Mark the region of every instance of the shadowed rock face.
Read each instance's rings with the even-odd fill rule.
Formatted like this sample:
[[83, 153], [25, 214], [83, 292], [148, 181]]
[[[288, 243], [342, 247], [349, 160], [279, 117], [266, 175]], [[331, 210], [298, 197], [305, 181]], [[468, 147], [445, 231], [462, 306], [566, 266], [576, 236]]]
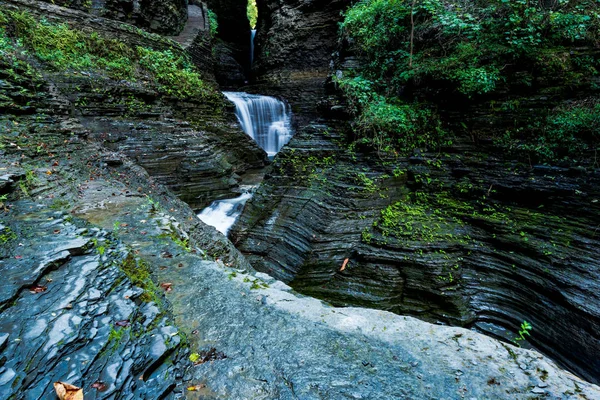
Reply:
[[[596, 229], [600, 224], [598, 205], [600, 176], [594, 171], [544, 167], [531, 168], [483, 153], [471, 145], [458, 146], [446, 153], [376, 161], [375, 157], [350, 152], [338, 143], [345, 143], [334, 127], [321, 125], [300, 130], [278, 156], [264, 182], [246, 207], [230, 236], [254, 267], [288, 283], [300, 292], [325, 299], [337, 305], [358, 305], [418, 316], [426, 320], [469, 327], [509, 340], [515, 338], [522, 320], [530, 322], [534, 328], [528, 342], [588, 379], [596, 381], [600, 348], [600, 286], [598, 264], [595, 257], [600, 245]], [[341, 269], [345, 259], [350, 260], [345, 268]]]
[[300, 124], [308, 123], [315, 115], [316, 105], [325, 94], [325, 82], [330, 70], [329, 61], [336, 50], [338, 41], [338, 24], [342, 18], [341, 13], [351, 2], [346, 0], [322, 1], [303, 1], [287, 0], [283, 1], [257, 0], [259, 15], [256, 40], [256, 52], [253, 73], [255, 86], [248, 90], [257, 93], [274, 95], [284, 97], [291, 105], [297, 120]]
[[225, 87], [235, 87], [243, 84], [248, 79], [250, 67], [250, 25], [247, 16], [247, 0], [208, 0], [206, 3], [209, 9], [213, 11], [217, 15], [218, 25], [218, 31], [213, 50], [216, 58], [215, 73], [218, 83]]
[[164, 34], [177, 34], [182, 30], [188, 16], [187, 11], [187, 0], [42, 0], [50, 3], [83, 11], [96, 15], [118, 20], [133, 24], [153, 32]]

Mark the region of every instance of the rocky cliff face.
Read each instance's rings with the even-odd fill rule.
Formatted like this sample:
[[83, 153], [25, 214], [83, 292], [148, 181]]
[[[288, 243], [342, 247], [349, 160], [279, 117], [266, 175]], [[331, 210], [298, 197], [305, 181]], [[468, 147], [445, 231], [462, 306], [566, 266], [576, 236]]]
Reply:
[[[288, 146], [279, 154], [265, 180], [232, 231], [231, 238], [256, 269], [287, 282], [298, 291], [342, 305], [358, 305], [418, 316], [429, 321], [469, 327], [512, 342], [525, 319], [535, 327], [528, 342], [587, 379], [597, 381], [600, 368], [596, 356], [600, 351], [600, 298], [594, 294], [598, 287], [598, 267], [593, 255], [598, 250], [597, 183], [599, 177], [593, 153], [587, 161], [589, 167], [532, 165], [514, 160], [486, 140], [542, 111], [595, 98], [597, 85], [587, 81], [576, 90], [549, 80], [538, 79], [529, 71], [515, 71], [515, 75], [536, 83], [528, 87], [514, 85], [477, 103], [449, 96], [445, 89], [423, 81], [418, 88], [406, 87], [407, 95], [436, 102], [445, 123], [457, 132], [469, 131], [470, 138], [458, 138], [455, 144], [436, 153], [416, 152], [410, 157], [377, 154], [351, 143], [355, 135], [343, 121], [318, 118], [314, 104], [322, 104], [323, 116], [345, 118], [343, 99], [325, 96], [326, 69], [331, 64], [339, 77], [361, 64], [344, 46], [334, 58], [336, 32], [332, 27], [303, 35], [305, 24], [320, 23], [318, 17], [346, 5], [341, 3], [291, 5], [263, 3], [256, 69], [264, 85], [258, 89], [288, 96], [297, 107], [301, 128]], [[307, 14], [318, 16], [309, 22], [303, 18]], [[590, 49], [576, 49], [587, 54], [596, 54]]]
[[183, 28], [188, 16], [188, 4], [187, 0], [48, 0], [47, 2], [105, 17], [122, 21], [133, 24], [153, 32], [164, 34], [178, 34]]
[[299, 291], [325, 299], [337, 305], [358, 305], [418, 316], [427, 320], [474, 328], [508, 340], [513, 340], [523, 319], [535, 326], [530, 343], [589, 379], [596, 379], [599, 346], [598, 273], [594, 255], [598, 248], [597, 172], [584, 170], [542, 167], [531, 168], [492, 156], [468, 145], [439, 154], [423, 154], [393, 160], [369, 161], [377, 157], [361, 155], [343, 145], [345, 139], [331, 126], [322, 125], [300, 130], [278, 157], [260, 189], [247, 206], [231, 234], [232, 240], [256, 268], [288, 283]]
[[253, 69], [256, 85], [248, 90], [280, 96], [289, 101], [299, 123], [304, 124], [314, 117], [317, 103], [325, 94], [325, 82], [330, 70], [329, 60], [337, 47], [338, 37], [338, 24], [342, 18], [340, 14], [351, 2], [345, 0], [296, 2], [298, 1], [281, 1], [258, 0], [259, 20], [256, 41], [256, 54]]
[[[0, 271], [3, 279], [0, 303], [0, 392], [2, 398], [51, 398], [53, 381], [64, 381], [83, 387], [86, 399], [177, 399], [318, 398], [343, 396], [369, 398], [439, 398], [458, 397], [527, 399], [533, 397], [566, 398], [598, 398], [600, 389], [565, 372], [535, 351], [520, 349], [464, 329], [439, 326], [382, 311], [334, 307], [314, 299], [298, 295], [288, 286], [254, 270], [227, 239], [198, 220], [191, 208], [170, 191], [161, 181], [183, 194], [186, 187], [194, 193], [191, 204], [203, 195], [219, 197], [218, 176], [236, 180], [234, 173], [264, 158], [233, 125], [220, 96], [170, 96], [157, 78], [113, 79], [93, 68], [61, 70], [21, 48], [10, 36], [3, 36], [0, 69]], [[324, 188], [328, 174], [341, 182], [341, 193], [324, 191], [321, 196], [336, 196], [340, 202], [369, 201], [380, 175], [356, 176], [348, 180], [332, 166], [355, 168], [361, 156], [337, 145], [337, 130], [315, 125], [297, 138], [297, 152], [321, 151], [318, 158], [298, 158], [290, 147], [276, 167], [284, 185], [292, 177], [300, 194], [309, 188]], [[76, 27], [81, 25], [144, 47], [180, 51], [173, 43], [108, 20], [89, 18], [88, 14], [38, 2], [0, 1], [0, 11], [22, 10]], [[409, 180], [399, 175], [391, 197], [410, 190]], [[370, 246], [384, 249], [383, 236], [372, 227]], [[326, 233], [325, 226], [307, 222], [303, 229]], [[307, 199], [301, 211], [328, 204]], [[11, 36], [16, 34], [15, 26], [0, 20]], [[342, 272], [357, 271], [355, 257]], [[378, 218], [376, 211], [356, 221]], [[438, 168], [415, 160], [413, 165]], [[327, 213], [317, 215], [328, 225]], [[190, 172], [176, 173], [182, 164]], [[186, 184], [188, 173], [196, 181]], [[348, 238], [356, 236], [351, 225]], [[323, 240], [309, 235], [307, 241]], [[153, 153], [169, 161], [162, 163]], [[275, 184], [278, 174], [269, 176]]]

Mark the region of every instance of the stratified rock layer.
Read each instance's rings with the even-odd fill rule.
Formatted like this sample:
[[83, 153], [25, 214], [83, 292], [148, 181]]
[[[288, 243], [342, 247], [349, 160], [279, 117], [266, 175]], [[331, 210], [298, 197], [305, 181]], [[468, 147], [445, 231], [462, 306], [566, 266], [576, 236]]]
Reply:
[[335, 127], [323, 125], [309, 127], [299, 132], [277, 157], [272, 169], [232, 230], [231, 238], [256, 269], [283, 280], [299, 291], [325, 299], [337, 305], [359, 305], [413, 315], [427, 320], [474, 328], [509, 341], [516, 338], [523, 319], [534, 325], [528, 342], [588, 379], [597, 380], [600, 369], [600, 326], [599, 269], [596, 257], [600, 244], [597, 236], [599, 175], [594, 171], [539, 166], [532, 168], [491, 156], [468, 145], [449, 149], [452, 153], [422, 154], [411, 157], [376, 161], [376, 155], [364, 156], [346, 148]]
[[137, 25], [150, 31], [165, 34], [177, 34], [182, 30], [188, 16], [187, 11], [187, 0], [41, 0], [54, 4], [90, 13], [94, 15], [106, 17]]
[[257, 85], [247, 89], [253, 92], [280, 96], [286, 99], [291, 105], [297, 121], [302, 125], [314, 118], [317, 104], [325, 94], [325, 83], [330, 71], [329, 61], [337, 48], [339, 23], [342, 19], [341, 12], [351, 3], [346, 0], [339, 0], [322, 2], [286, 0], [281, 2], [268, 0], [258, 0], [259, 21], [256, 39], [256, 52], [253, 73]]

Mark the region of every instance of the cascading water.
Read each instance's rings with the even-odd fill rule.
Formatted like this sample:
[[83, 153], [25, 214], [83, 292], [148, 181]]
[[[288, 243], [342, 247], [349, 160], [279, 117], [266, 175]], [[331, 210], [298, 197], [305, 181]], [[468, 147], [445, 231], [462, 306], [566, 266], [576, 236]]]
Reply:
[[250, 190], [254, 188], [248, 188], [240, 196], [235, 198], [215, 201], [208, 207], [203, 210], [198, 216], [203, 222], [216, 228], [217, 230], [226, 235], [243, 209], [246, 202], [252, 195]]
[[254, 29], [251, 30], [250, 47], [250, 66], [251, 68], [253, 63], [254, 57], [254, 41], [256, 33], [256, 30]]
[[[291, 126], [291, 114], [288, 106], [283, 102], [272, 97], [256, 95], [240, 92], [224, 92], [225, 96], [236, 105], [236, 115], [245, 133], [255, 140], [260, 147], [265, 150], [270, 157], [274, 156], [292, 137]], [[211, 205], [202, 211], [198, 216], [203, 222], [214, 227], [221, 232], [226, 235], [242, 211], [247, 200], [251, 198], [253, 190], [256, 186], [257, 182], [253, 185], [242, 186], [242, 194], [237, 198], [214, 201]]]
[[242, 92], [224, 92], [224, 95], [236, 105], [236, 115], [245, 133], [255, 140], [258, 145], [265, 150], [270, 157], [274, 156], [292, 137], [291, 130], [291, 113], [287, 104], [273, 97], [250, 94]]

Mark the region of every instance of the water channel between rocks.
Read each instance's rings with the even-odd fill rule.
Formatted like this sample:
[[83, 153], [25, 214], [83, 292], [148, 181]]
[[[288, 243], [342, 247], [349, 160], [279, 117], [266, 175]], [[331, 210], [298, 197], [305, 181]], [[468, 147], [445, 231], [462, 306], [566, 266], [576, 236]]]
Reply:
[[[237, 92], [223, 92], [226, 97], [235, 104], [236, 109], [235, 113], [244, 132], [257, 142], [259, 147], [266, 151], [269, 158], [273, 158], [277, 153], [292, 138], [290, 107], [284, 102], [273, 97]], [[241, 195], [234, 198], [215, 201], [199, 213], [198, 217], [205, 223], [214, 227], [222, 233], [226, 235], [242, 211], [246, 202], [252, 197], [252, 193], [262, 179], [262, 172], [246, 173], [240, 186]]]

